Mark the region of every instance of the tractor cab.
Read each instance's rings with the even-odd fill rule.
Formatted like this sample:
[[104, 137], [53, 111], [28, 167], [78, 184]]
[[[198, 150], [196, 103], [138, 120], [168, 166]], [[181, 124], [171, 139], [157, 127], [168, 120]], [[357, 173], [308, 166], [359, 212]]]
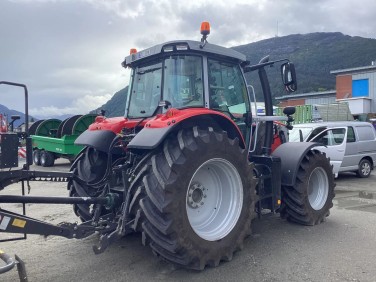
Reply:
[[[263, 69], [264, 66], [275, 64], [266, 60], [255, 66], [249, 66], [246, 56], [234, 50], [216, 45], [210, 44], [206, 40], [210, 30], [209, 24], [204, 22], [201, 27], [202, 41], [173, 41], [158, 45], [139, 52], [135, 49], [131, 49], [130, 55], [126, 57], [122, 65], [131, 69], [131, 77], [128, 91], [125, 115], [127, 120], [159, 118], [171, 109], [176, 113], [193, 116], [209, 117], [224, 130], [228, 131], [231, 136], [239, 138], [244, 147], [248, 147], [252, 152], [251, 143], [252, 127], [251, 96], [243, 73]], [[292, 63], [284, 63], [281, 68], [283, 82], [287, 90], [294, 91], [296, 78]], [[271, 96], [266, 75], [260, 77], [265, 95]], [[270, 99], [265, 99], [267, 115], [272, 116], [269, 109], [273, 107]], [[273, 128], [268, 127], [269, 134], [273, 135]], [[131, 143], [131, 148], [136, 146]], [[152, 126], [152, 122], [147, 125]], [[266, 147], [270, 148], [271, 144]]]
[[[200, 42], [188, 41], [176, 41], [154, 47], [155, 53], [147, 49], [139, 54], [135, 53], [126, 58], [123, 64], [132, 68], [129, 105], [127, 109], [127, 117], [132, 118], [153, 116], [158, 107], [159, 101], [167, 101], [169, 106], [178, 109], [200, 107], [219, 109], [224, 109], [230, 112], [244, 113], [249, 111], [249, 100], [246, 89], [246, 85], [241, 70], [240, 63], [245, 60], [244, 56], [232, 50], [217, 46], [215, 48], [221, 48], [224, 55], [227, 51], [227, 56], [219, 56], [218, 51], [211, 53], [200, 49]], [[144, 53], [153, 55], [146, 59]]]
[[126, 113], [126, 117], [130, 119], [151, 117], [164, 113], [170, 108], [178, 109], [203, 108], [210, 109], [222, 112], [231, 119], [237, 122], [244, 120], [245, 114], [250, 113], [250, 102], [245, 81], [242, 73], [241, 64], [246, 60], [245, 56], [233, 50], [218, 46], [208, 44], [202, 49], [201, 42], [189, 41], [174, 41], [153, 47], [138, 53], [132, 50], [132, 54], [125, 59], [123, 66], [132, 68]]

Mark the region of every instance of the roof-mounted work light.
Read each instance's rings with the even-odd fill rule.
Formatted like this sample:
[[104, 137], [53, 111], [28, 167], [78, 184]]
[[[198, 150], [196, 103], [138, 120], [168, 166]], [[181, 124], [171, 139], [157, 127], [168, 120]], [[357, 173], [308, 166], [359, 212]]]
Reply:
[[207, 42], [207, 37], [210, 33], [210, 23], [208, 22], [202, 22], [201, 25], [200, 31], [202, 35], [201, 41], [200, 48], [203, 48]]
[[206, 36], [210, 34], [210, 23], [208, 22], [202, 22], [201, 25], [200, 31], [203, 36]]

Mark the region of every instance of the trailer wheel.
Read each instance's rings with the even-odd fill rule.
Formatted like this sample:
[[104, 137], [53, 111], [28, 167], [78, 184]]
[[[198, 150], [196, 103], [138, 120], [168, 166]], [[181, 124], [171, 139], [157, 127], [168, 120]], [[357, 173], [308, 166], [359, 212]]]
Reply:
[[[68, 182], [69, 197], [90, 197], [97, 196], [103, 187], [104, 186], [95, 186], [94, 184], [102, 179], [105, 174], [107, 166], [107, 154], [91, 147], [87, 147], [79, 154], [73, 163], [70, 170], [73, 174], [73, 179]], [[72, 206], [76, 215], [84, 222], [92, 219], [91, 205], [77, 204]]]
[[333, 206], [334, 190], [335, 185], [334, 181], [334, 177], [330, 163], [326, 157], [325, 153], [320, 152], [317, 150], [310, 150], [303, 159], [298, 170], [296, 180], [294, 186], [282, 186], [282, 197], [281, 216], [291, 221], [305, 225], [315, 225], [321, 223], [329, 213], [330, 208]]
[[32, 155], [34, 164], [38, 166], [40, 165], [40, 153], [41, 153], [39, 149], [35, 149], [34, 148], [33, 153]]
[[247, 161], [247, 151], [240, 148], [238, 139], [230, 140], [225, 132], [214, 132], [212, 128], [201, 130], [196, 127], [192, 129], [182, 130], [176, 135], [172, 135], [165, 140], [162, 146], [151, 155], [141, 171], [142, 187], [145, 191], [146, 196], [140, 200], [143, 220], [142, 227], [143, 243], [150, 246], [155, 254], [171, 262], [187, 268], [202, 270], [207, 266], [216, 266], [223, 260], [227, 261], [231, 260], [234, 252], [242, 248], [243, 242], [246, 236], [251, 234], [251, 222], [254, 212], [256, 180], [253, 176], [252, 170], [253, 166]]
[[359, 167], [357, 172], [357, 176], [361, 178], [366, 178], [370, 176], [372, 168], [371, 162], [370, 161], [366, 159], [362, 159], [359, 164]]
[[54, 163], [55, 159], [53, 153], [52, 153], [48, 151], [42, 150], [40, 153], [40, 165], [44, 167], [50, 167], [54, 165]]

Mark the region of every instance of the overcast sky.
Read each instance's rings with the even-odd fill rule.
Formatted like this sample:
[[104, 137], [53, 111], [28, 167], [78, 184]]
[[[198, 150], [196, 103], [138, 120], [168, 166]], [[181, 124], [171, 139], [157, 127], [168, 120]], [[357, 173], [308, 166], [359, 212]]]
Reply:
[[[117, 91], [127, 85], [130, 73], [121, 67], [121, 62], [129, 53], [130, 48], [143, 49], [162, 42], [177, 39], [200, 40], [199, 26], [202, 21], [209, 21], [212, 27], [209, 42], [229, 47], [253, 42], [272, 37], [276, 35], [282, 36], [291, 34], [317, 32], [341, 32], [347, 35], [376, 38], [376, 0], [283, 0], [201, 0], [179, 1], [173, 0], [16, 0], [0, 0], [0, 79], [27, 84], [29, 91], [29, 110], [32, 115], [42, 118], [63, 114], [83, 114], [104, 104]], [[24, 107], [22, 91], [0, 86], [0, 103], [12, 109], [23, 111]]]

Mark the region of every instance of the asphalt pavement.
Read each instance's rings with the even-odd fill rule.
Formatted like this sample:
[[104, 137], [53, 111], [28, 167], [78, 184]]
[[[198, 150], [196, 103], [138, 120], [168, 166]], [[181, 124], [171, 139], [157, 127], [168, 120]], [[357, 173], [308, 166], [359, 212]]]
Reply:
[[[245, 242], [243, 250], [236, 253], [232, 261], [221, 263], [219, 267], [206, 269], [200, 272], [177, 268], [155, 257], [149, 248], [142, 246], [140, 234], [130, 235], [110, 246], [103, 254], [95, 255], [91, 248], [97, 241], [96, 235], [82, 240], [68, 239], [53, 236], [46, 238], [36, 235], [29, 235], [27, 240], [0, 243], [0, 248], [12, 255], [16, 254], [25, 260], [29, 281], [181, 281], [357, 281], [376, 281], [376, 205], [375, 188], [376, 171], [369, 178], [361, 179], [352, 174], [340, 175], [336, 182], [334, 205], [330, 215], [324, 223], [313, 227], [300, 226], [281, 219], [278, 214], [271, 214], [255, 220], [252, 224], [252, 235]], [[63, 221], [73, 222], [78, 220], [72, 211], [72, 207], [67, 205], [45, 205], [27, 204], [28, 215], [55, 224]], [[66, 183], [31, 182], [31, 195], [40, 195], [67, 196]], [[0, 276], [0, 281], [18, 281], [17, 271], [14, 269]], [[1, 194], [19, 194], [20, 188], [19, 184], [14, 184], [1, 191]], [[70, 163], [63, 161], [57, 163], [53, 170], [67, 171]], [[19, 205], [9, 204], [9, 208], [20, 209]], [[0, 240], [8, 235], [0, 234]]]

